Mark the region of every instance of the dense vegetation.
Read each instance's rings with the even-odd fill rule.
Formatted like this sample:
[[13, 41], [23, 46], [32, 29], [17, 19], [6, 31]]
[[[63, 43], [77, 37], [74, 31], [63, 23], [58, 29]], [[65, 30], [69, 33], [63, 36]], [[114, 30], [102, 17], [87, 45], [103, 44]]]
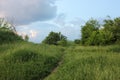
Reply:
[[[120, 18], [115, 18], [114, 20], [110, 19], [104, 20], [104, 23], [101, 28], [101, 24], [96, 20], [92, 19], [86, 22], [86, 23], [82, 28], [82, 37], [80, 41], [80, 39], [76, 39], [73, 44], [73, 41], [68, 41], [66, 37], [59, 32], [60, 33], [54, 32], [50, 32], [50, 33], [44, 40], [41, 44], [37, 44], [28, 42], [29, 37], [26, 35], [24, 40], [21, 36], [20, 37], [17, 33], [14, 26], [10, 26], [10, 24], [6, 22], [4, 22], [4, 20], [0, 21], [0, 80], [119, 80], [120, 78], [120, 44], [116, 45], [116, 43], [120, 43]], [[93, 45], [91, 46], [84, 46], [85, 45]], [[108, 46], [103, 46], [103, 45], [107, 45]], [[100, 46], [95, 46], [98, 45]]]
[[63, 35], [59, 32], [60, 33], [54, 32], [50, 32], [48, 36], [47, 36], [43, 42], [43, 43], [51, 45], [59, 45], [66, 46], [67, 44], [67, 37]]
[[14, 26], [9, 23], [5, 20], [4, 19], [0, 19], [0, 44], [9, 43], [11, 43], [20, 41], [24, 41], [22, 37], [18, 35], [16, 31]]
[[94, 46], [95, 47], [91, 46], [86, 47], [82, 46], [78, 46], [74, 47], [71, 47], [67, 49], [65, 53], [64, 58], [61, 65], [57, 68], [57, 70], [53, 72], [50, 76], [45, 79], [46, 80], [119, 80], [120, 78], [120, 46], [108, 46], [104, 47], [102, 46], [100, 47]]
[[57, 66], [59, 61], [61, 60], [63, 53], [61, 48], [55, 46], [41, 45], [34, 44], [30, 43], [21, 42], [19, 43], [10, 44], [0, 45], [0, 80], [43, 80], [43, 78], [44, 78], [49, 74], [50, 74], [53, 69]]
[[0, 28], [0, 44], [9, 43], [19, 41], [23, 41], [22, 37], [17, 35], [17, 34], [11, 31], [5, 31]]
[[87, 23], [83, 26], [82, 27], [82, 32], [81, 30], [82, 34], [82, 38], [81, 40], [83, 45], [107, 45], [111, 44], [120, 43], [120, 17], [118, 18], [116, 18], [112, 20], [113, 19], [108, 19], [104, 20], [104, 22], [105, 23], [101, 24], [96, 20], [92, 19], [86, 22]]

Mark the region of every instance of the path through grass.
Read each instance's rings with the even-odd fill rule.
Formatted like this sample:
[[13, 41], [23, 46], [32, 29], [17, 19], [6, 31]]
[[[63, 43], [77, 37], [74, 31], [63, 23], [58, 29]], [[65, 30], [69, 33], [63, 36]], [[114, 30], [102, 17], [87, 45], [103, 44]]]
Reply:
[[62, 49], [58, 47], [54, 46], [42, 45], [30, 43], [26, 43], [22, 42], [23, 43], [8, 44], [0, 45], [0, 80], [43, 80], [46, 76], [50, 74], [53, 69], [58, 66], [58, 62], [60, 61], [63, 54]]
[[[120, 50], [120, 46], [114, 46], [98, 47], [85, 47], [79, 46], [77, 47], [72, 47], [66, 50], [66, 54], [64, 55], [64, 59], [62, 64], [59, 67], [56, 72], [52, 73], [50, 76], [45, 79], [46, 80], [120, 80]], [[116, 48], [114, 47], [119, 48], [119, 51], [118, 49], [114, 49]]]

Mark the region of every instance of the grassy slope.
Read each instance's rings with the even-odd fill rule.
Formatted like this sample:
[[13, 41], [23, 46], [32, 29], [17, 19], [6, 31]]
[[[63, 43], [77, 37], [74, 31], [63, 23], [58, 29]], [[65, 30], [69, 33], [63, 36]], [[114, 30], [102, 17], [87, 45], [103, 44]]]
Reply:
[[57, 66], [59, 61], [60, 61], [62, 55], [62, 51], [61, 48], [55, 46], [41, 45], [34, 44], [30, 43], [21, 42], [21, 43], [8, 44], [0, 45], [0, 80], [41, 80], [49, 74], [50, 74], [51, 71]]
[[[53, 69], [57, 66], [61, 59], [64, 51], [62, 48], [54, 46], [43, 45], [39, 45], [30, 43], [26, 43], [22, 42], [23, 43], [8, 44], [0, 45], [0, 80], [42, 80], [45, 78], [45, 80], [119, 80], [120, 78], [120, 46], [116, 46], [98, 47], [81, 47], [83, 46], [70, 47], [67, 49], [66, 50], [63, 58], [62, 63], [51, 75], [49, 75]], [[48, 76], [47, 78], [44, 77]]]
[[99, 47], [83, 47], [77, 46], [79, 47], [72, 47], [66, 50], [66, 54], [64, 55], [64, 59], [62, 64], [58, 67], [57, 71], [56, 71], [50, 75], [50, 76], [45, 79], [46, 80], [120, 80], [120, 46], [115, 46]]

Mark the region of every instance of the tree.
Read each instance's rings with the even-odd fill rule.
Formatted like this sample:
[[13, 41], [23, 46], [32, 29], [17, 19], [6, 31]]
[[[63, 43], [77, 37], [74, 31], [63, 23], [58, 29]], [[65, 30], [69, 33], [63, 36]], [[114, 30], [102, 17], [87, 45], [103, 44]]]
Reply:
[[90, 20], [87, 22], [86, 23], [82, 28], [82, 43], [85, 45], [105, 45], [117, 43], [120, 43], [120, 17], [113, 19], [108, 18], [110, 19], [105, 19], [104, 21], [103, 28], [100, 28], [100, 26], [99, 22], [98, 22], [95, 20]]
[[65, 39], [63, 39], [57, 42], [57, 44], [61, 46], [67, 46], [67, 40]]
[[120, 42], [120, 17], [116, 18], [114, 20], [114, 29], [113, 30], [114, 38], [116, 42]]
[[59, 33], [55, 32], [50, 32], [49, 34], [45, 39], [44, 41], [43, 39], [43, 43], [53, 45], [58, 45], [58, 42], [63, 40], [67, 40], [66, 36], [62, 35], [59, 31]]
[[[3, 44], [3, 43], [11, 43], [11, 42], [16, 42], [16, 41], [23, 41], [22, 37], [17, 34], [17, 32], [15, 31], [15, 29], [14, 30], [10, 23], [8, 23], [6, 20], [3, 19], [0, 19], [0, 44]], [[15, 27], [14, 28], [15, 28]]]
[[8, 21], [4, 19], [6, 18], [0, 18], [0, 29], [4, 30], [5, 31], [11, 31], [15, 33], [17, 33], [16, 30], [15, 26], [11, 23]]
[[103, 24], [104, 28], [104, 29], [106, 32], [109, 31], [113, 34], [113, 38], [111, 40], [112, 44], [113, 43], [120, 41], [120, 17], [116, 18], [114, 20], [110, 19], [104, 20], [104, 26]]
[[25, 39], [23, 40], [28, 41], [29, 40], [29, 36], [27, 35], [25, 35]]
[[[82, 34], [82, 44], [89, 45], [89, 42], [88, 44], [89, 40], [89, 39], [91, 35], [94, 31], [98, 31], [100, 26], [99, 22], [97, 20], [91, 19], [89, 21], [88, 20], [84, 26], [82, 26], [82, 32], [81, 30]], [[95, 35], [94, 37], [96, 37]]]

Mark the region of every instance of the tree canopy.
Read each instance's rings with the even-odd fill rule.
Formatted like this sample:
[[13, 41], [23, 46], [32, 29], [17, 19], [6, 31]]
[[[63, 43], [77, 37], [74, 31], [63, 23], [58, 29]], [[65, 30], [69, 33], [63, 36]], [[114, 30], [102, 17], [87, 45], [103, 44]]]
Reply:
[[8, 23], [8, 22], [1, 18], [0, 21], [0, 44], [7, 43], [15, 42], [18, 41], [22, 41], [23, 40], [21, 36], [18, 35], [16, 31], [14, 26], [11, 25], [13, 24]]
[[[83, 26], [82, 27], [82, 32], [81, 30], [82, 34], [82, 38], [81, 41], [82, 39], [82, 44], [85, 45], [104, 45], [113, 44], [119, 42], [120, 42], [120, 17], [114, 19], [113, 20], [111, 19], [106, 19], [104, 20], [104, 24], [102, 25], [100, 25], [98, 21], [96, 20], [90, 19], [92, 20], [87, 21], [85, 25]], [[101, 27], [102, 26], [102, 29]]]
[[60, 44], [63, 45], [61, 44], [66, 44], [67, 37], [63, 35], [59, 32], [60, 33], [54, 32], [53, 31], [49, 33], [49, 34], [45, 39], [44, 41], [43, 39], [43, 43], [52, 45], [56, 45]]

